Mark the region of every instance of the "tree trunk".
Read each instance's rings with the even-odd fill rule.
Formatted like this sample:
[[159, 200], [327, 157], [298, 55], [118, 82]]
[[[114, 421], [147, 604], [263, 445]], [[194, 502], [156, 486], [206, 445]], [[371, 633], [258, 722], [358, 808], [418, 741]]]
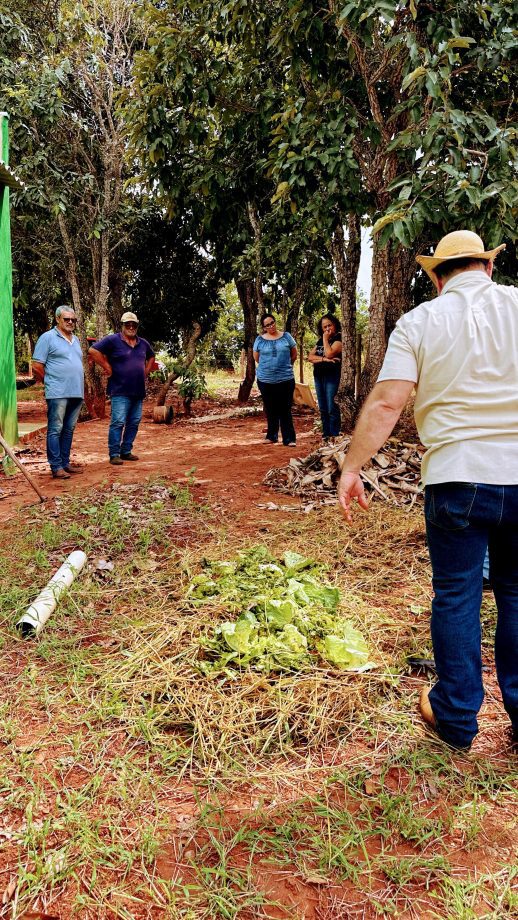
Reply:
[[257, 289], [254, 281], [247, 279], [236, 279], [235, 283], [240, 302], [243, 310], [244, 324], [244, 349], [246, 353], [246, 369], [245, 376], [240, 386], [238, 394], [238, 402], [243, 404], [248, 401], [255, 377], [255, 362], [253, 356], [253, 344], [257, 335], [257, 320], [258, 314]]
[[261, 315], [265, 310], [262, 275], [262, 256], [261, 229], [259, 219], [255, 205], [250, 201], [247, 206], [249, 218], [254, 234], [254, 238], [255, 242], [254, 246], [255, 254], [255, 271], [256, 275], [255, 280], [255, 288], [258, 310]]
[[388, 267], [388, 297], [385, 321], [385, 331], [386, 343], [398, 320], [401, 316], [412, 308], [412, 294], [411, 285], [416, 269], [415, 254], [414, 249], [405, 249], [399, 246], [391, 250]]
[[305, 329], [301, 328], [299, 336], [299, 379], [300, 383], [304, 383], [304, 347]]
[[[106, 335], [107, 327], [107, 306], [110, 292], [108, 283], [110, 259], [109, 246], [109, 237], [107, 231], [102, 231], [100, 244], [97, 248], [97, 265], [98, 271], [96, 279], [94, 271], [94, 282], [96, 293], [95, 305], [96, 337], [98, 341]], [[104, 418], [106, 414], [106, 379], [97, 367], [93, 366], [91, 370], [91, 379], [85, 393], [85, 400], [89, 413], [99, 418]]]
[[369, 327], [365, 362], [360, 381], [359, 401], [361, 405], [375, 383], [383, 362], [386, 349], [385, 323], [386, 323], [389, 247], [381, 248], [375, 237], [373, 244], [372, 280], [369, 314]]
[[83, 352], [83, 362], [85, 377], [85, 404], [90, 416], [103, 418], [105, 414], [105, 391], [101, 376], [88, 362], [88, 342], [79, 286], [77, 261], [64, 216], [61, 213], [58, 217], [58, 223], [67, 256], [67, 278], [71, 290], [73, 307], [77, 318], [77, 332]]
[[58, 217], [58, 223], [67, 257], [67, 266], [66, 273], [71, 292], [73, 306], [77, 319], [77, 334], [81, 344], [84, 356], [85, 370], [85, 375], [88, 380], [88, 371], [86, 357], [88, 349], [87, 339], [78, 280], [78, 276], [77, 263], [74, 251], [63, 214], [60, 213]]
[[185, 347], [185, 360], [183, 361], [181, 369], [175, 369], [168, 377], [158, 394], [155, 405], [157, 407], [164, 406], [169, 390], [176, 379], [178, 379], [192, 363], [196, 355], [197, 342], [201, 335], [202, 330], [199, 323], [194, 322], [191, 333], [188, 338]]
[[106, 335], [107, 325], [107, 307], [110, 293], [109, 284], [109, 269], [110, 265], [109, 236], [107, 231], [102, 231], [101, 236], [101, 249], [100, 272], [98, 298], [96, 304], [96, 333], [99, 340]]
[[353, 426], [357, 411], [357, 405], [355, 393], [356, 359], [356, 288], [361, 252], [361, 223], [358, 215], [350, 214], [348, 220], [348, 240], [345, 244], [344, 231], [341, 218], [335, 229], [331, 243], [331, 254], [333, 259], [339, 291], [342, 320], [342, 363], [341, 378], [337, 396], [337, 402], [340, 408], [343, 427], [348, 430]]
[[284, 327], [296, 340], [299, 334], [299, 328], [301, 312], [304, 302], [307, 297], [310, 284], [315, 265], [315, 259], [307, 257], [302, 269], [300, 277], [294, 288], [291, 298], [291, 303], [286, 315]]
[[355, 372], [355, 396], [357, 400], [358, 396], [360, 385], [360, 380], [362, 365], [362, 335], [358, 332], [356, 335], [356, 343]]
[[124, 311], [123, 306], [123, 297], [124, 283], [122, 274], [112, 253], [110, 261], [110, 271], [109, 284], [111, 296], [108, 305], [108, 316], [112, 328], [116, 329], [120, 329], [120, 320]]

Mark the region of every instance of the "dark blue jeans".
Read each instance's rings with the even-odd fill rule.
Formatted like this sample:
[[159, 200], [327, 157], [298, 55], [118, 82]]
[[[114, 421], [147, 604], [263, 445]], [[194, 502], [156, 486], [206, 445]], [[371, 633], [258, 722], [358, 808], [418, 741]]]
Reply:
[[83, 400], [82, 398], [51, 398], [46, 400], [47, 404], [47, 433], [46, 444], [48, 461], [52, 471], [56, 471], [69, 465], [71, 448], [74, 430], [78, 420]]
[[341, 420], [340, 412], [339, 408], [335, 402], [335, 398], [339, 384], [339, 378], [314, 375], [314, 382], [322, 423], [322, 433], [324, 438], [331, 437], [335, 437], [340, 434]]
[[504, 705], [514, 728], [518, 731], [518, 485], [503, 486], [453, 482], [425, 487], [425, 509], [428, 543], [432, 565], [434, 597], [432, 604], [431, 630], [438, 680], [430, 693], [430, 701], [441, 737], [455, 747], [468, 747], [478, 730], [477, 715], [483, 700], [480, 611], [482, 592], [482, 575], [485, 552], [489, 548], [490, 576], [498, 612], [495, 640], [495, 664]]
[[292, 406], [295, 381], [293, 377], [292, 379], [276, 383], [268, 383], [257, 381], [262, 398], [267, 419], [267, 439], [277, 443], [280, 426], [283, 444], [295, 443], [296, 438], [292, 415]]
[[111, 417], [108, 438], [109, 458], [130, 453], [132, 449], [142, 415], [143, 400], [122, 396], [111, 396]]

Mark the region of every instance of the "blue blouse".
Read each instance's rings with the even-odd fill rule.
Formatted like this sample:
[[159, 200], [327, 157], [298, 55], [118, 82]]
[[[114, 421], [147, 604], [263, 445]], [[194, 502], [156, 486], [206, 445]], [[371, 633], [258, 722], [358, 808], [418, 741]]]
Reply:
[[289, 333], [285, 332], [279, 339], [266, 339], [260, 334], [254, 342], [253, 350], [259, 353], [259, 360], [257, 370], [257, 379], [264, 383], [278, 383], [293, 379], [294, 375], [291, 359], [291, 349], [297, 345], [294, 339]]

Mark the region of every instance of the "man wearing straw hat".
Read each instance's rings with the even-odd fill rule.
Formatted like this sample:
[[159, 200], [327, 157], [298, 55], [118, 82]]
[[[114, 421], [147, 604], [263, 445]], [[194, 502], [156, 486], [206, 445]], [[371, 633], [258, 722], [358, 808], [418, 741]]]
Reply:
[[367, 502], [359, 472], [390, 434], [415, 385], [415, 419], [421, 441], [428, 448], [422, 462], [422, 479], [425, 485], [425, 517], [433, 575], [434, 598], [432, 604], [431, 630], [438, 680], [431, 690], [424, 687], [419, 705], [423, 719], [445, 742], [457, 749], [468, 749], [478, 730], [477, 717], [483, 698], [480, 614], [484, 555], [489, 546], [490, 575], [498, 610], [495, 649], [496, 670], [504, 704], [511, 721], [513, 742], [518, 742], [518, 288], [498, 285], [491, 280], [494, 258], [505, 245], [486, 251], [479, 235], [463, 229], [443, 236], [432, 256], [420, 256], [417, 260], [435, 285], [439, 296], [402, 316], [392, 334], [378, 381], [367, 399], [352, 439], [339, 482], [339, 501], [347, 522], [351, 522], [351, 499], [366, 510]]

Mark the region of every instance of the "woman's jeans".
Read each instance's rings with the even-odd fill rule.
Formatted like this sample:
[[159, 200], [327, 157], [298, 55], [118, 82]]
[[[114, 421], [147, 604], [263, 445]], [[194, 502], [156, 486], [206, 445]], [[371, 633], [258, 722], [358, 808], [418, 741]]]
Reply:
[[267, 432], [266, 439], [274, 442], [278, 442], [279, 425], [281, 430], [283, 444], [295, 443], [296, 439], [292, 416], [292, 406], [295, 381], [293, 377], [292, 379], [278, 383], [265, 383], [261, 381], [257, 381], [262, 398], [267, 419]]
[[142, 414], [143, 400], [122, 396], [111, 396], [111, 416], [108, 439], [109, 458], [130, 454], [137, 434]]
[[332, 376], [326, 377], [324, 376], [320, 377], [314, 376], [314, 382], [322, 423], [322, 433], [324, 438], [335, 437], [340, 434], [341, 421], [340, 410], [338, 406], [335, 402], [335, 398], [339, 384], [339, 379]]
[[65, 398], [47, 398], [47, 433], [46, 442], [47, 456], [50, 467], [53, 472], [68, 466], [70, 462], [70, 454], [74, 430], [78, 419], [83, 402], [82, 398]]
[[510, 717], [514, 730], [518, 732], [518, 485], [504, 486], [452, 482], [425, 487], [425, 511], [428, 543], [432, 565], [434, 597], [432, 604], [431, 630], [438, 680], [430, 692], [430, 700], [440, 736], [454, 747], [468, 747], [478, 730], [477, 717], [483, 698], [480, 614], [484, 557], [488, 546], [490, 565], [489, 573], [498, 612], [495, 640], [496, 670], [505, 708]]

